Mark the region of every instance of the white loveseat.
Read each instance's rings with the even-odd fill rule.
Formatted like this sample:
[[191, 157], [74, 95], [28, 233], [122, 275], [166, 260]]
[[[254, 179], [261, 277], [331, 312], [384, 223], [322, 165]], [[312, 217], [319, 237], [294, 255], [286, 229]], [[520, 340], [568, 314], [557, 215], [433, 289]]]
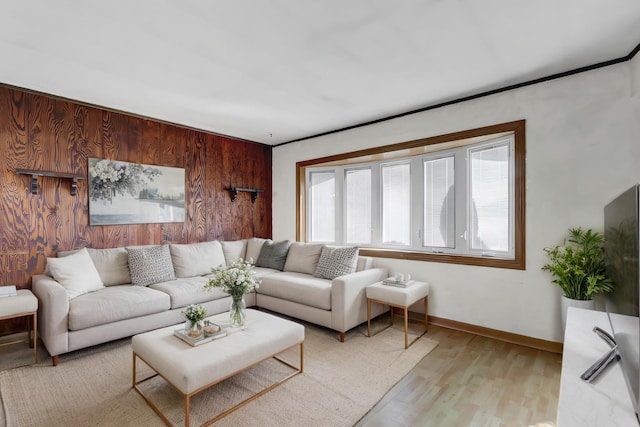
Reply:
[[[260, 288], [244, 297], [247, 307], [258, 307], [314, 323], [338, 331], [343, 342], [345, 332], [367, 320], [365, 287], [388, 277], [385, 268], [372, 268], [372, 258], [355, 256], [351, 266], [337, 265], [338, 270], [346, 268], [354, 271], [330, 279], [313, 276], [321, 269], [331, 277], [333, 266], [322, 261], [331, 260], [332, 248], [317, 244], [273, 242], [263, 239], [253, 238], [239, 241], [215, 241], [190, 244], [176, 244], [104, 249], [86, 249], [59, 253], [57, 258], [49, 259], [46, 274], [34, 275], [32, 289], [39, 301], [39, 330], [41, 338], [56, 366], [59, 355], [90, 346], [183, 322], [182, 310], [189, 304], [201, 303], [210, 315], [228, 311], [232, 299], [220, 290], [206, 291], [202, 288], [210, 277], [212, 268], [230, 263], [239, 258], [254, 261], [256, 274], [261, 283]], [[382, 313], [379, 307], [373, 314]]]

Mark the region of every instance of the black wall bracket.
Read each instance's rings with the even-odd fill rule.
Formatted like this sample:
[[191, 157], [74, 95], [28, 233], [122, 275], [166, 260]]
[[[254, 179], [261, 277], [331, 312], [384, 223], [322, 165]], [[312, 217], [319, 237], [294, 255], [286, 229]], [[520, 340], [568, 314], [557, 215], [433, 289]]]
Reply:
[[235, 187], [229, 187], [225, 189], [229, 192], [232, 202], [235, 202], [237, 198], [238, 192], [247, 192], [251, 193], [251, 200], [253, 204], [257, 200], [258, 194], [264, 192], [264, 190], [251, 188]]
[[36, 170], [26, 169], [16, 169], [15, 172], [19, 174], [27, 175], [31, 175], [30, 190], [32, 194], [38, 194], [39, 185], [38, 178], [40, 176], [54, 177], [59, 178], [70, 179], [71, 183], [70, 194], [74, 196], [77, 194], [77, 183], [79, 179], [85, 179], [83, 176], [75, 174]]

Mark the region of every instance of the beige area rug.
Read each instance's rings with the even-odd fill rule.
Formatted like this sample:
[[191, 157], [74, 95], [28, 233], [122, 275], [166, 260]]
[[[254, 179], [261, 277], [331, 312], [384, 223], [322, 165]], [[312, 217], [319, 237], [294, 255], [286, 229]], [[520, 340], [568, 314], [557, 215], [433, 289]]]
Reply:
[[[346, 343], [340, 343], [335, 332], [306, 323], [304, 372], [217, 422], [214, 426], [352, 426], [372, 408], [392, 386], [396, 383], [426, 355], [438, 345], [424, 336], [406, 351], [404, 347], [403, 329], [390, 328], [371, 338], [366, 337], [366, 324], [348, 333]], [[13, 369], [0, 372], [0, 396], [4, 414], [0, 414], [0, 426], [4, 415], [6, 426], [163, 426], [163, 422], [131, 386], [132, 357], [129, 338], [61, 356], [57, 368], [44, 364]], [[290, 373], [291, 369], [271, 359], [197, 395], [191, 401], [191, 425], [198, 425]], [[184, 425], [183, 398], [161, 378], [157, 377], [143, 384], [144, 389], [175, 425]], [[297, 365], [299, 358], [297, 347], [281, 357]], [[150, 374], [149, 368], [139, 364], [139, 375]]]
[[[29, 347], [28, 338], [28, 334], [24, 332], [12, 335], [0, 337], [0, 371], [6, 370], [28, 365], [34, 364], [34, 349]], [[39, 361], [45, 360], [48, 356], [40, 342], [37, 355]]]

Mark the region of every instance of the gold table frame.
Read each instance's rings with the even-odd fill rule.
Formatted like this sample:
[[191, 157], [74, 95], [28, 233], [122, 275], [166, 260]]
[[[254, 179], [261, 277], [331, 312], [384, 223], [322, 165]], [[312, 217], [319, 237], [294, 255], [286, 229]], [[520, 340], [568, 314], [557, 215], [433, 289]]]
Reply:
[[[404, 318], [404, 327], [405, 349], [407, 349], [426, 333], [428, 330], [428, 293], [424, 298], [424, 331], [417, 335], [417, 337], [410, 342], [408, 340], [408, 322], [409, 318], [408, 311], [409, 306], [391, 304], [389, 302], [371, 298], [367, 298], [367, 325], [368, 327], [367, 336], [370, 337], [374, 336], [392, 326], [393, 326], [393, 308], [398, 308], [403, 310]], [[371, 306], [372, 302], [389, 306], [390, 318], [390, 324], [372, 334], [371, 333]]]
[[28, 334], [27, 339], [21, 339], [8, 342], [0, 344], [0, 346], [5, 346], [19, 343], [27, 341], [29, 342], [29, 346], [34, 349], [34, 364], [38, 364], [37, 353], [37, 309], [36, 311], [20, 313], [6, 316], [0, 316], [0, 321], [5, 320], [18, 318], [23, 317], [28, 317], [28, 328], [27, 332]]
[[[139, 355], [133, 352], [133, 378], [132, 387], [140, 394], [150, 407], [154, 410], [167, 426], [173, 425], [169, 420], [162, 412], [141, 389], [138, 385], [143, 383], [157, 376], [161, 377], [182, 395], [184, 399], [184, 405], [185, 427], [189, 427], [190, 423], [190, 401], [193, 396], [231, 377], [271, 358], [295, 370], [294, 372], [289, 375], [239, 403], [217, 415], [213, 418], [205, 422], [200, 426], [208, 426], [212, 424], [282, 384], [297, 375], [303, 373], [304, 361], [304, 340], [298, 343], [243, 368], [227, 375], [188, 394], [184, 393], [151, 365]], [[277, 357], [279, 355], [300, 345], [300, 353], [299, 368]], [[136, 364], [138, 358], [156, 373], [137, 382], [136, 373]]]

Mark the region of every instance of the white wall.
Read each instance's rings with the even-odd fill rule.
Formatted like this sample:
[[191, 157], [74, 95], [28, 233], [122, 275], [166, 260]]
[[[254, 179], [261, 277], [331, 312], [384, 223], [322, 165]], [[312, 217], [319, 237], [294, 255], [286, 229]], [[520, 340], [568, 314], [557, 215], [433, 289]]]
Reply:
[[331, 135], [276, 147], [273, 152], [273, 239], [295, 239], [295, 163], [299, 161], [522, 119], [526, 119], [527, 152], [526, 169], [526, 271], [377, 258], [374, 264], [388, 267], [392, 273], [404, 272], [431, 283], [430, 315], [514, 333], [554, 341], [562, 341], [559, 310], [559, 289], [551, 283], [551, 276], [540, 268], [547, 260], [543, 248], [561, 243], [569, 227], [580, 226], [603, 230], [603, 207], [618, 194], [640, 180], [640, 144], [638, 128], [639, 101], [635, 98], [636, 108], [632, 108], [632, 80], [637, 95], [640, 91], [640, 63], [638, 54], [633, 64], [627, 62], [523, 88]]
[[636, 54], [636, 56], [631, 60], [631, 95], [632, 121], [635, 126], [635, 133], [634, 139], [638, 145], [640, 142], [640, 54]]
[[635, 99], [640, 98], [640, 55], [637, 54], [631, 61], [631, 75], [632, 95]]

